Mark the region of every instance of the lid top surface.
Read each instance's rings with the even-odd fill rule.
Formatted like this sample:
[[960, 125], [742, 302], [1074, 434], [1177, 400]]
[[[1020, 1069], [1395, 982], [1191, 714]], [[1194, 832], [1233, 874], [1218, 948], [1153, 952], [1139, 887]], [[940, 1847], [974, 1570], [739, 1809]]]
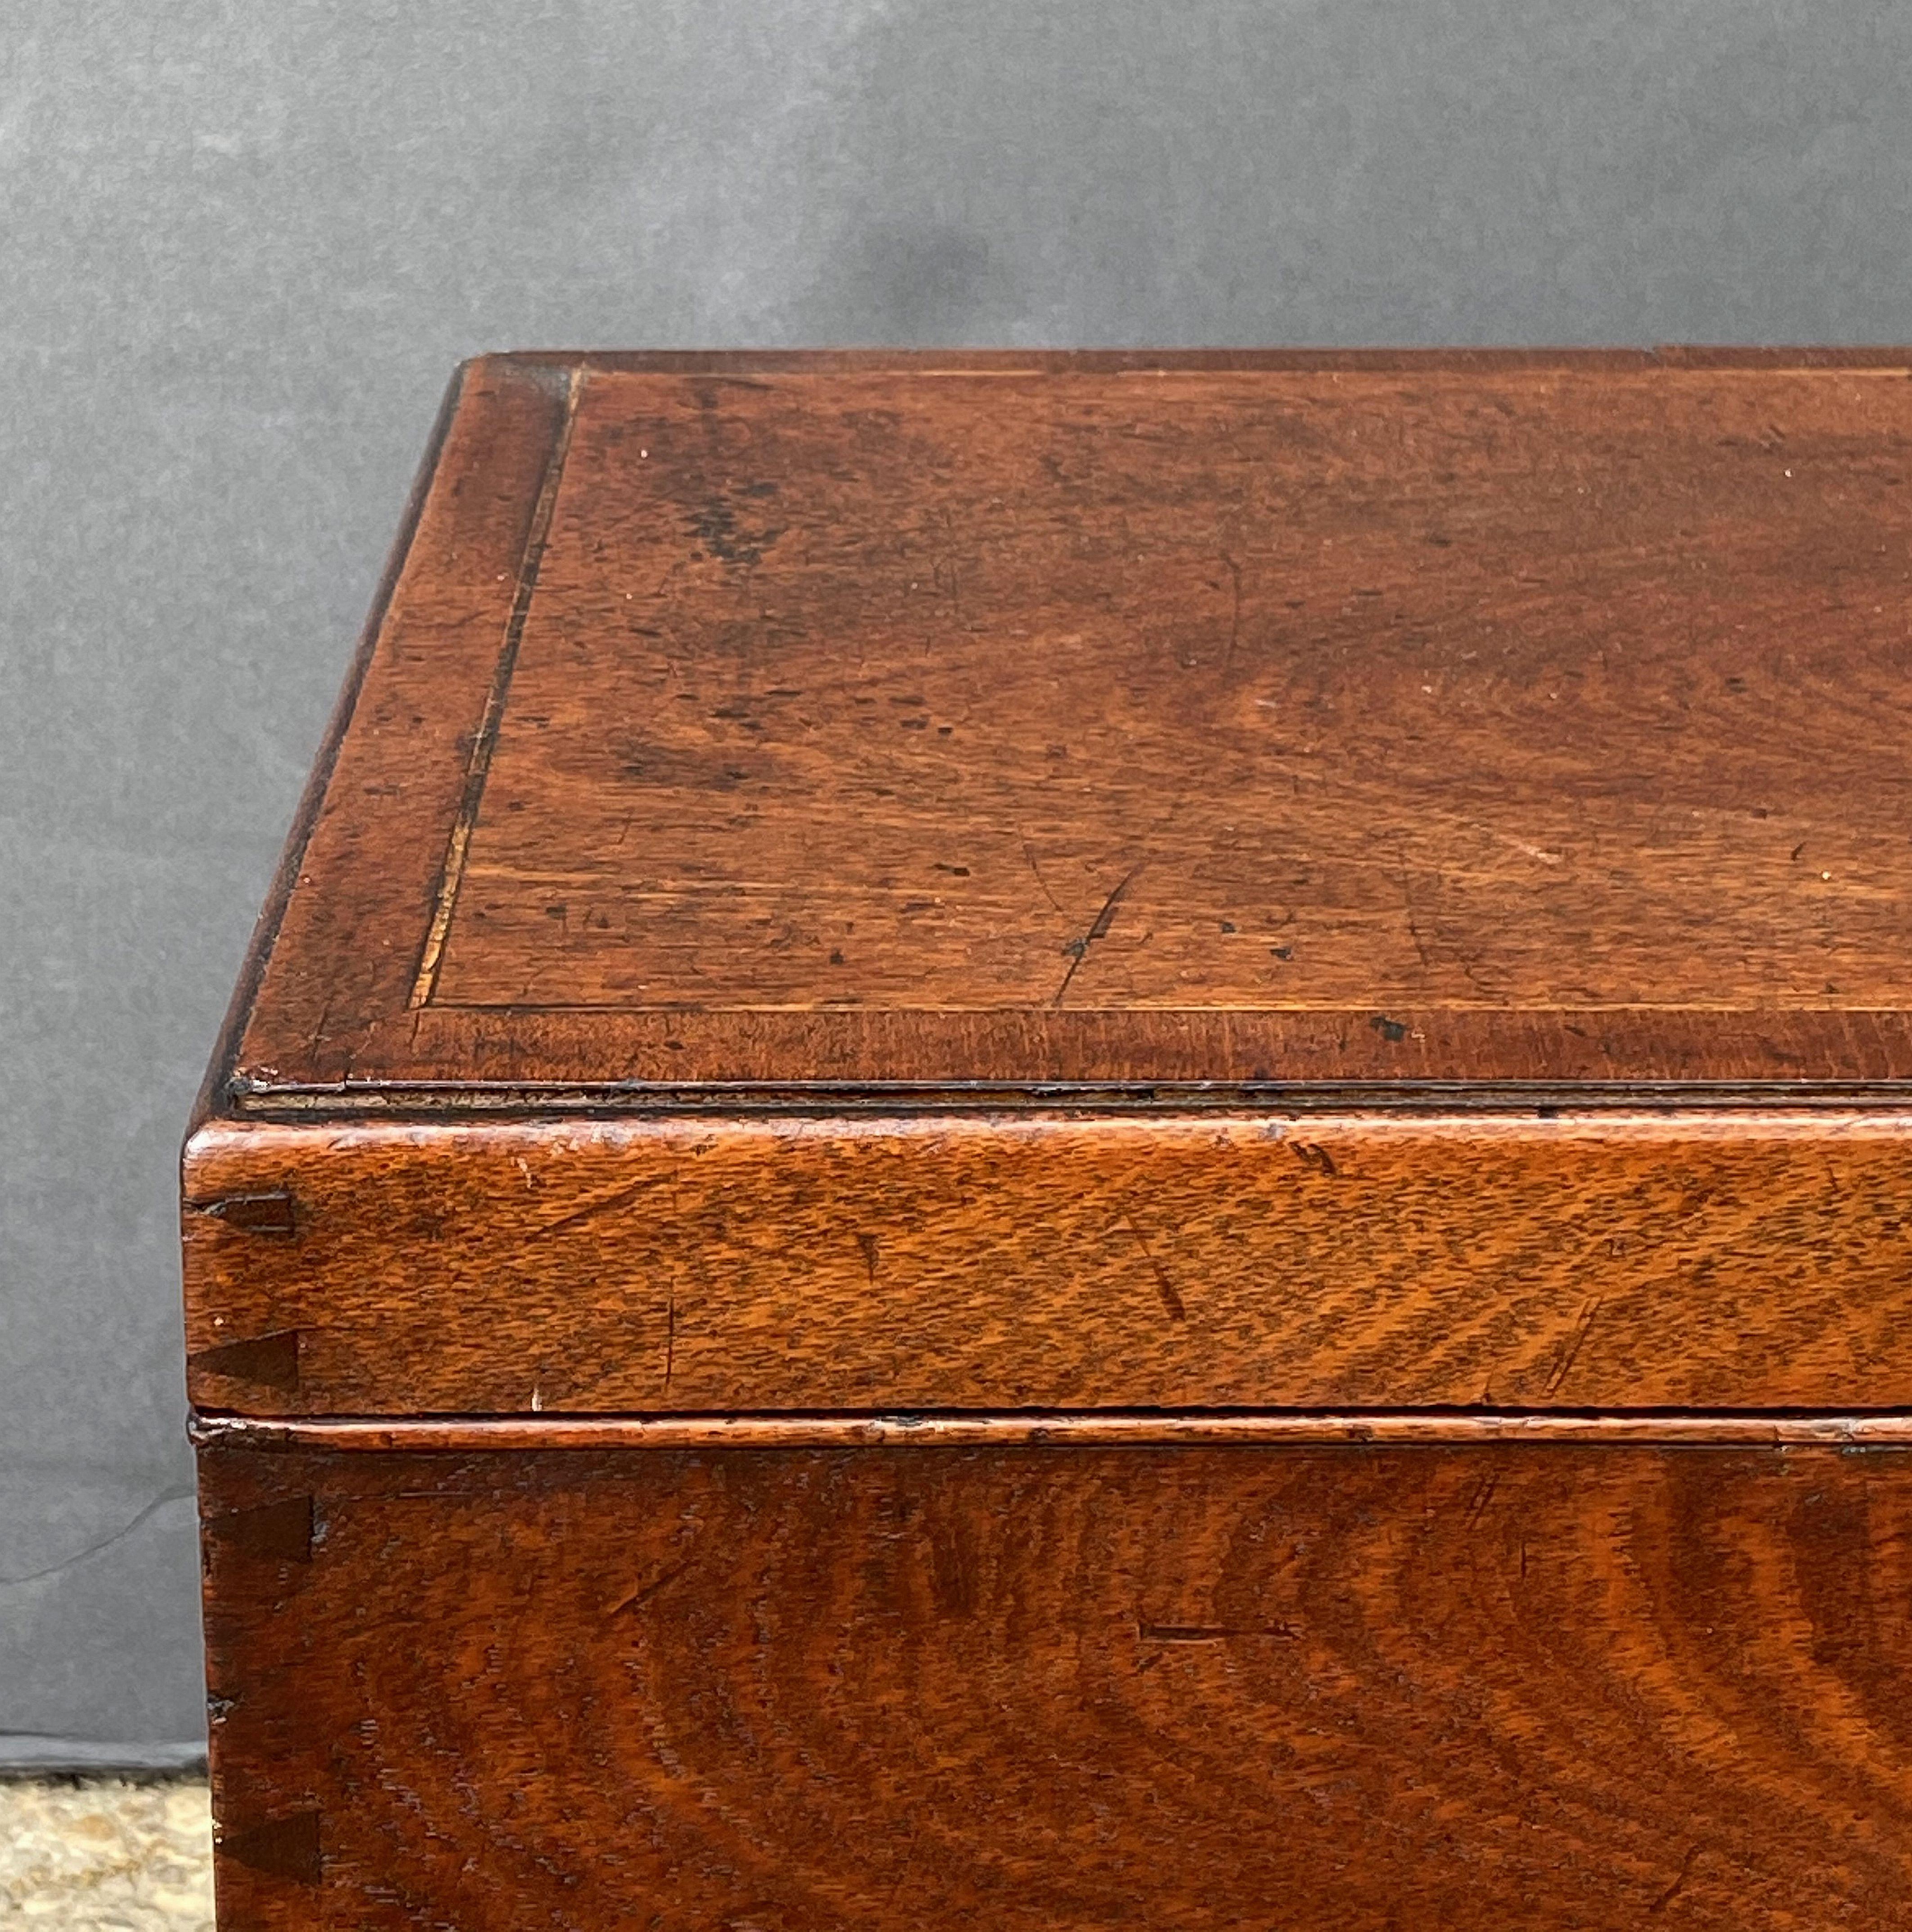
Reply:
[[1912, 386], [1903, 369], [1455, 356], [1318, 366], [927, 365], [922, 359], [489, 360], [466, 370], [236, 1042], [236, 1090], [256, 1105], [313, 1094], [727, 1086], [1439, 1083], [1867, 1083], [1912, 1076], [1902, 981], [1912, 856], [1903, 753], [1912, 716], [1906, 499], [1912, 464]]

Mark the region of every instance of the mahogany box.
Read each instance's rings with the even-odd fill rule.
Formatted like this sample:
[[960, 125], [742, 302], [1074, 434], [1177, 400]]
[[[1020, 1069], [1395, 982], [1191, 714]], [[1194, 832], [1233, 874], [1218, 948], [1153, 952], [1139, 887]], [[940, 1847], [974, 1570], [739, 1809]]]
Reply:
[[253, 951], [184, 1152], [184, 1283], [199, 1469], [221, 1925], [726, 1932], [1307, 1932], [1912, 1926], [1912, 387], [1905, 352], [509, 356], [460, 372]]

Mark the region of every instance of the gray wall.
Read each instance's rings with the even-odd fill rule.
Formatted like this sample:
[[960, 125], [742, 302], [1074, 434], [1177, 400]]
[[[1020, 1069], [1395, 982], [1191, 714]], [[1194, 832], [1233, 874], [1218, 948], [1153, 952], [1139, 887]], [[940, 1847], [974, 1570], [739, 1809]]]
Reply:
[[455, 358], [493, 346], [871, 343], [1051, 344], [1908, 340], [1912, 8], [1869, 0], [552, 0], [544, 6], [375, 0], [10, 0], [0, 11], [0, 322], [5, 341], [0, 692], [0, 1757], [161, 1759], [200, 1737], [195, 1574], [176, 1325], [173, 1160], [179, 1127], [441, 388]]

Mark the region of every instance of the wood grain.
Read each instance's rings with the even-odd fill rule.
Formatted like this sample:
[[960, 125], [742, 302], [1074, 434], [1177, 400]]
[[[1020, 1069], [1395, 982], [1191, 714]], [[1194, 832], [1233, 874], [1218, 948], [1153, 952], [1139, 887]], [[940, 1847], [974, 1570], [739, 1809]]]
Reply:
[[[1896, 1408], [1912, 1406], [1912, 1232], [1905, 1192], [1912, 1116], [1680, 1112], [1621, 1115], [957, 1115], [207, 1126], [189, 1148], [184, 1226], [191, 1392], [196, 1403], [268, 1414], [1134, 1407]], [[235, 1216], [223, 1204], [277, 1192], [288, 1205]]]
[[[569, 400], [567, 379], [478, 363], [464, 370], [400, 568], [372, 638], [310, 822], [295, 826], [283, 911], [255, 942], [259, 952], [247, 976], [257, 988], [234, 1044], [234, 1055], [268, 1084], [280, 1077], [274, 1057], [284, 1057], [294, 1079], [309, 1061], [404, 1012], [430, 936], [449, 839], [467, 795], [471, 767], [518, 600], [519, 579], [548, 467], [562, 441]], [[232, 1090], [230, 1068], [208, 1099], [216, 1107]]]
[[1689, 1926], [1734, 1932], [1904, 1925], [1912, 1875], [1912, 1463], [1904, 1452], [1551, 1446], [1546, 1448], [990, 1449], [394, 1456], [207, 1450], [202, 1458], [221, 1923], [259, 1932], [310, 1925], [758, 1930], [1282, 1927], [1285, 1932]]
[[1909, 873], [1899, 750], [1912, 718], [1903, 503], [1912, 400], [1903, 353], [1770, 353], [494, 358], [472, 368], [224, 1088], [241, 1106], [377, 1104], [392, 1091], [619, 1095], [710, 1084], [1669, 1082], [1882, 1083], [1912, 1078], [1912, 1028], [1898, 984]]
[[1905, 998], [1912, 360], [1903, 351], [523, 355], [463, 370], [265, 916], [184, 1153], [183, 1226], [224, 1932], [331, 1925], [770, 1932], [1702, 1927], [1735, 1932], [1912, 1925], [1912, 1004]]
[[1912, 385], [1857, 374], [1776, 375], [1758, 386], [1665, 371], [1588, 380], [1546, 372], [1164, 375], [1147, 385], [1084, 375], [901, 384], [889, 374], [726, 383], [607, 374], [586, 389], [436, 998], [479, 1006], [981, 1009], [1896, 1006], [1912, 861], [1897, 787], [1861, 783], [1912, 723], [1903, 492]]

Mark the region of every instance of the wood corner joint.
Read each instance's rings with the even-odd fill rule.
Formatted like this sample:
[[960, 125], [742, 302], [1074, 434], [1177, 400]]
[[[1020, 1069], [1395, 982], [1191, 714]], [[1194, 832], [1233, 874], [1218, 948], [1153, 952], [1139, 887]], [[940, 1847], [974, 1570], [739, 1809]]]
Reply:
[[302, 1493], [262, 1504], [209, 1514], [204, 1520], [203, 1532], [208, 1546], [220, 1546], [238, 1555], [283, 1564], [310, 1564], [318, 1537], [318, 1521], [313, 1496]]
[[189, 1375], [196, 1383], [201, 1377], [215, 1377], [248, 1383], [284, 1393], [295, 1393], [300, 1386], [300, 1332], [296, 1328], [271, 1331], [258, 1336], [230, 1341], [193, 1352], [187, 1360]]
[[316, 1808], [234, 1827], [220, 1823], [215, 1830], [215, 1846], [219, 1856], [265, 1875], [287, 1879], [302, 1884], [317, 1885], [322, 1876], [322, 1814]]
[[295, 1200], [289, 1190], [277, 1189], [232, 1194], [203, 1200], [187, 1200], [184, 1204], [187, 1212], [217, 1220], [229, 1227], [250, 1233], [285, 1238], [294, 1237], [298, 1231]]

